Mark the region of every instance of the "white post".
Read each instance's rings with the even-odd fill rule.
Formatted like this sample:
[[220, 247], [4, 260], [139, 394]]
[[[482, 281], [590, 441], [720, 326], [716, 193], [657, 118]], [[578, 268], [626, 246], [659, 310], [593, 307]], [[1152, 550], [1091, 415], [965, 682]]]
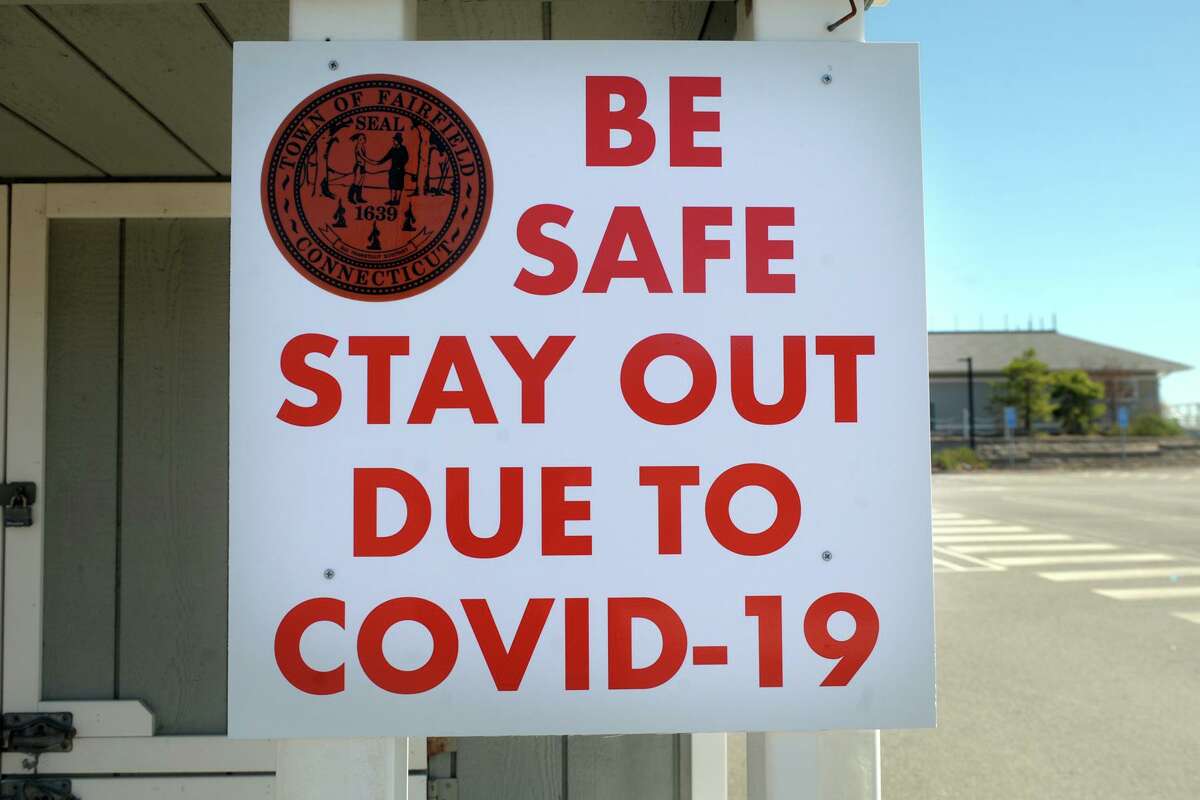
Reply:
[[295, 41], [350, 40], [396, 40], [415, 39], [417, 31], [417, 0], [290, 0], [290, 39]]
[[691, 800], [728, 800], [728, 736], [723, 733], [697, 733], [691, 735]]
[[408, 789], [408, 746], [405, 738], [372, 738], [368, 739], [279, 740], [277, 748], [275, 795], [278, 800], [327, 800], [331, 798], [352, 798], [364, 800], [423, 800], [424, 792], [411, 798]]
[[[817, 733], [754, 733], [747, 736], [748, 799], [753, 800], [878, 800], [881, 796], [879, 731], [838, 731]], [[831, 32], [826, 28], [851, 11], [850, 0], [754, 0], [738, 4], [738, 38], [748, 40], [775, 40], [864, 41], [865, 0], [858, 0], [856, 15]]]
[[877, 800], [881, 797], [880, 746], [879, 731], [831, 731], [818, 733], [754, 733], [747, 736], [748, 800]]
[[[366, 739], [284, 740], [279, 741], [276, 771], [276, 797], [280, 800], [325, 800], [329, 798], [354, 798], [358, 800], [424, 800], [424, 778], [409, 781], [410, 741], [403, 738], [370, 738]], [[416, 38], [417, 0], [290, 0], [289, 19], [291, 40], [399, 40]], [[412, 740], [413, 747], [423, 751], [424, 740]], [[416, 752], [413, 760], [423, 763], [422, 753]]]

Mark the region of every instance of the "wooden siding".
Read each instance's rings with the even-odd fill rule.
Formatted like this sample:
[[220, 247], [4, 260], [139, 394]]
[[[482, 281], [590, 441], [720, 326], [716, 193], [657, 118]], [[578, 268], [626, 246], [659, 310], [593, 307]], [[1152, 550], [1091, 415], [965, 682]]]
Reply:
[[104, 220], [51, 223], [47, 409], [46, 566], [43, 661], [45, 699], [139, 698], [155, 713], [157, 733], [186, 734], [225, 732], [226, 664], [228, 308], [228, 224], [226, 220]]
[[117, 475], [119, 308], [119, 222], [115, 220], [54, 222], [50, 227], [48, 284], [46, 450], [43, 671], [43, 699], [110, 699], [115, 697], [115, 630], [117, 531]]
[[143, 699], [154, 710], [158, 732], [180, 734], [224, 733], [226, 712], [228, 424], [228, 223], [223, 220], [130, 220], [125, 223], [125, 293], [123, 372], [122, 376], [120, 696]]

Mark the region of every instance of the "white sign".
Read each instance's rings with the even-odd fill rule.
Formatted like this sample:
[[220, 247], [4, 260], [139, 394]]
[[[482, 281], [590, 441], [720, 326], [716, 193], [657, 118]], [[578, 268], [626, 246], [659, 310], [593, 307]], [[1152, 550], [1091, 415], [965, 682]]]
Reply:
[[237, 44], [235, 58], [231, 319], [229, 734], [240, 737], [472, 735], [915, 727], [933, 724], [934, 686], [927, 383], [919, 113], [915, 46], [805, 43], [344, 43]]

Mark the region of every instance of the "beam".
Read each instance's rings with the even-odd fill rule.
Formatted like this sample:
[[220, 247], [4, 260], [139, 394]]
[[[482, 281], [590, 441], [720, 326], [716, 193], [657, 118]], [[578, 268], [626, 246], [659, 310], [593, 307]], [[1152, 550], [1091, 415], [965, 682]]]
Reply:
[[[409, 776], [410, 740], [405, 738], [363, 738], [356, 739], [280, 740], [277, 745], [275, 796], [279, 800], [323, 800], [334, 796], [366, 800], [418, 800], [425, 796], [424, 776]], [[295, 40], [349, 40], [416, 39], [417, 0], [289, 0], [290, 39]], [[414, 739], [410, 743], [423, 750], [424, 739]]]
[[[748, 800], [881, 800], [880, 731], [830, 731], [814, 733], [750, 733], [747, 737]], [[855, 14], [831, 31], [827, 27], [845, 17], [851, 5], [846, 0], [756, 0], [737, 6], [738, 40], [793, 40], [862, 42], [865, 38], [864, 18], [867, 4], [865, 0], [858, 0]]]

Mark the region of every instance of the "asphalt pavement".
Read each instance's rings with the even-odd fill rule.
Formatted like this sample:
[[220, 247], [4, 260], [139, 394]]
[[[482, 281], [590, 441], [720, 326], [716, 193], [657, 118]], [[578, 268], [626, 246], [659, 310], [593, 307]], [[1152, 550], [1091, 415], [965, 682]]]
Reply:
[[1192, 467], [1078, 472], [1002, 472], [934, 476], [934, 521], [939, 723], [935, 731], [883, 732], [882, 747], [884, 800], [1011, 800], [1018, 798], [1200, 799], [1200, 469]]

